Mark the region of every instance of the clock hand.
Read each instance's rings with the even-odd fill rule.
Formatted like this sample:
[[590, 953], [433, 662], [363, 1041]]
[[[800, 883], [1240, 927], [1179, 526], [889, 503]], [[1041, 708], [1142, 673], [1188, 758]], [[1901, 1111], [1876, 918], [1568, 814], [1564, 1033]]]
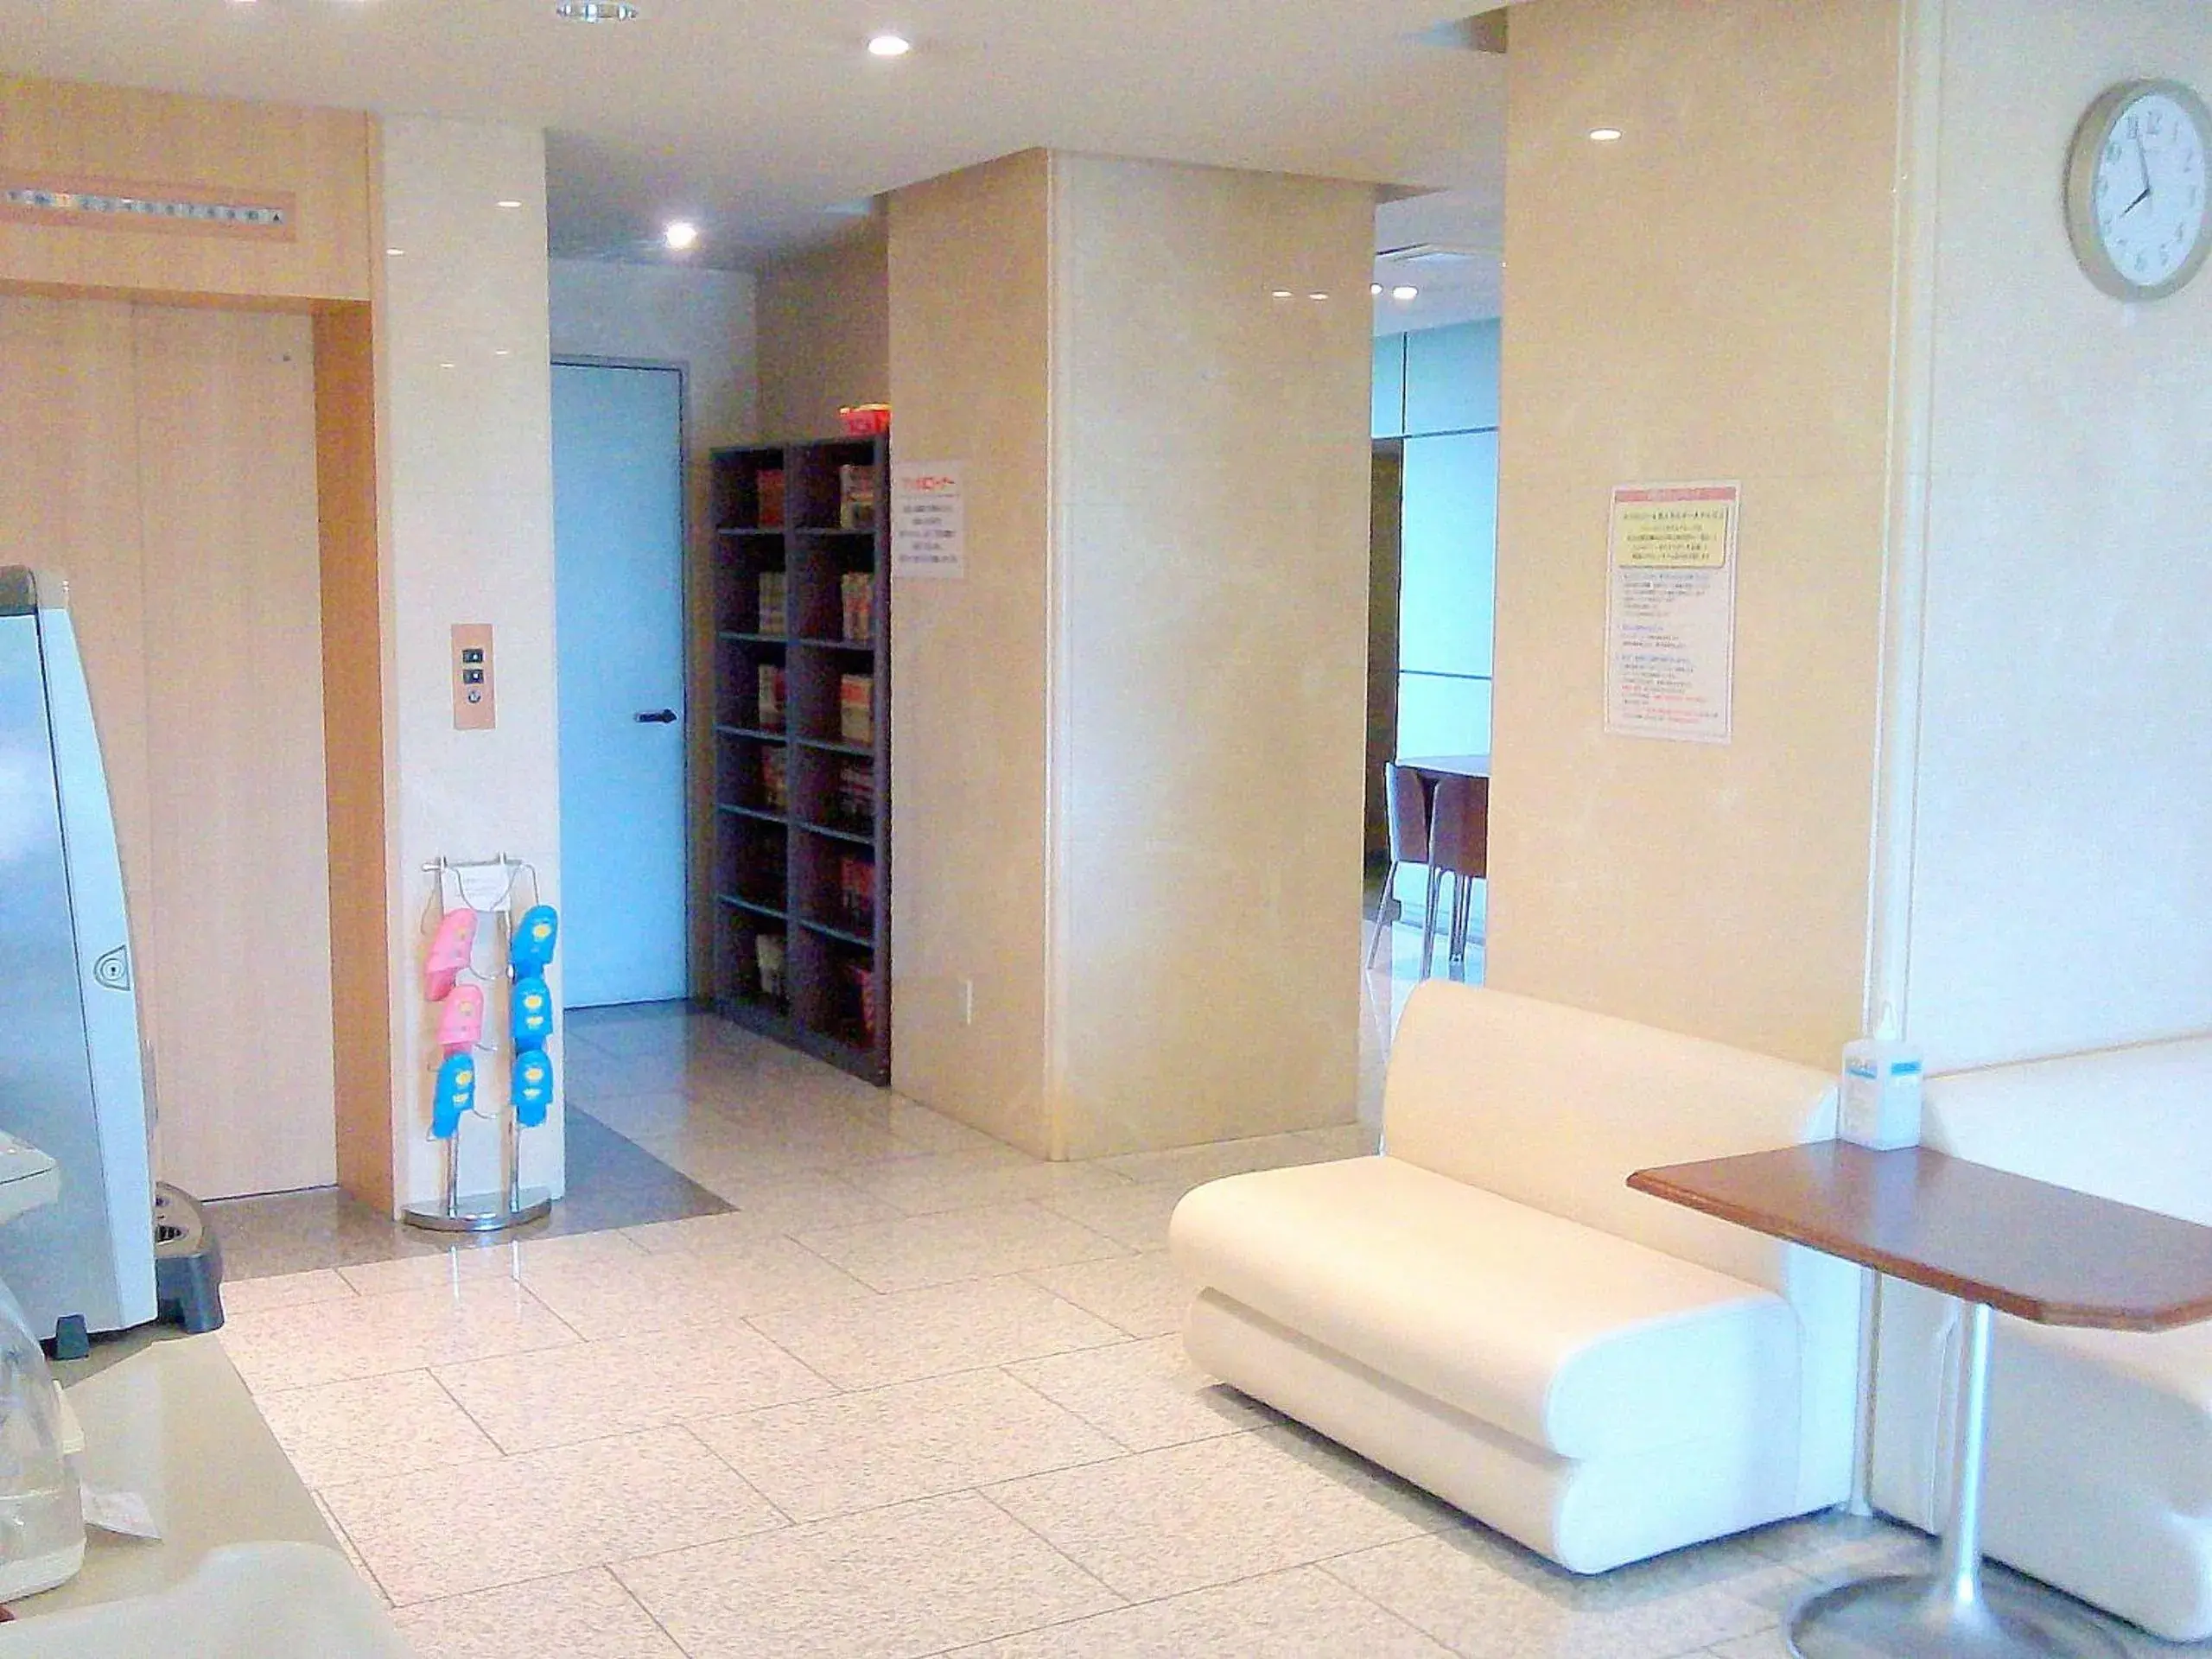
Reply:
[[2145, 146], [2139, 129], [2134, 135], [2139, 160], [2144, 181], [2144, 189], [2134, 203], [2130, 204], [2131, 208], [2151, 197], [2152, 194], [2152, 183]]

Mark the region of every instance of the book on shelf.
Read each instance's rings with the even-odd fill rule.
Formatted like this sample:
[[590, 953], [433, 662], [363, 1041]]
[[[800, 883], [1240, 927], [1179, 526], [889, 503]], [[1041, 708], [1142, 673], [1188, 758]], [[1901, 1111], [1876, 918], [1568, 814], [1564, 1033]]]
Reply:
[[785, 727], [786, 679], [785, 668], [781, 664], [762, 664], [757, 671], [759, 728], [763, 730], [781, 731]]
[[836, 800], [837, 817], [855, 827], [873, 828], [875, 811], [875, 783], [873, 768], [866, 764], [846, 762], [838, 766]]
[[873, 676], [867, 674], [847, 674], [840, 677], [839, 729], [842, 741], [855, 744], [870, 744], [874, 741]]
[[780, 812], [787, 810], [789, 806], [788, 770], [789, 761], [787, 750], [779, 745], [762, 747], [758, 751], [763, 804], [768, 810]]
[[756, 475], [757, 506], [757, 526], [765, 529], [782, 528], [785, 520], [785, 474], [781, 467], [762, 469]]
[[762, 932], [755, 936], [753, 943], [756, 965], [761, 995], [769, 1000], [780, 1001], [784, 998], [786, 952], [785, 938], [780, 933]]
[[849, 572], [841, 575], [842, 638], [849, 643], [870, 643], [873, 639], [874, 577], [869, 572]]
[[844, 854], [838, 860], [839, 882], [838, 907], [841, 918], [855, 931], [869, 931], [874, 926], [875, 893], [875, 867], [872, 858]]
[[757, 576], [758, 618], [756, 632], [765, 634], [784, 634], [788, 632], [787, 577], [783, 571], [762, 571]]
[[875, 974], [872, 967], [860, 961], [849, 959], [842, 964], [843, 975], [854, 991], [861, 1029], [865, 1040], [871, 1045], [875, 1041], [878, 1029], [878, 1016]]
[[839, 486], [839, 528], [849, 531], [873, 530], [877, 518], [877, 485], [875, 467], [870, 464], [841, 465], [838, 470]]

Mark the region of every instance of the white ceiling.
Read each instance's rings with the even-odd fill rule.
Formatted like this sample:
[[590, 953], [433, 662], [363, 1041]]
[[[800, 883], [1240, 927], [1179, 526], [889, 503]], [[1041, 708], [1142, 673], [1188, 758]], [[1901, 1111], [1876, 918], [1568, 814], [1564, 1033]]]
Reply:
[[[1502, 197], [1493, 189], [1441, 191], [1382, 203], [1377, 209], [1376, 283], [1385, 290], [1375, 302], [1376, 331], [1379, 335], [1499, 316], [1502, 308], [1503, 222]], [[1409, 302], [1395, 300], [1390, 290], [1401, 285], [1416, 287], [1419, 295]], [[1391, 257], [1408, 250], [1411, 257]]]
[[[1122, 0], [1105, 5], [1033, 0], [636, 0], [645, 16], [635, 23], [583, 25], [556, 20], [550, 0], [0, 0], [0, 62], [16, 73], [545, 127], [552, 241], [557, 257], [655, 258], [658, 226], [680, 213], [704, 227], [694, 263], [739, 269], [831, 235], [874, 193], [1037, 144], [1452, 190], [1461, 215], [1491, 213], [1503, 188], [1503, 58], [1414, 39], [1459, 11], [1494, 9], [1465, 0]], [[863, 42], [883, 28], [909, 35], [917, 49], [903, 60], [870, 59]]]

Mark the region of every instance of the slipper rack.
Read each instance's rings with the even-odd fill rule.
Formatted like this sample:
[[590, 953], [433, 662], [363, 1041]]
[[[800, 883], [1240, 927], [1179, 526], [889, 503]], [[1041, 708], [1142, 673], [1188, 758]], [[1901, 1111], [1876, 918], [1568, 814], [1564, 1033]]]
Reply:
[[[438, 1040], [443, 1052], [431, 1134], [444, 1144], [445, 1173], [439, 1201], [406, 1206], [402, 1217], [408, 1225], [435, 1231], [476, 1234], [505, 1230], [545, 1217], [554, 1203], [549, 1191], [521, 1185], [520, 1133], [543, 1124], [552, 1094], [552, 1073], [543, 1046], [553, 1028], [550, 1000], [541, 976], [552, 949], [553, 912], [538, 902], [537, 871], [527, 861], [502, 855], [487, 861], [460, 863], [442, 858], [421, 867], [435, 882], [424, 921], [429, 941], [426, 994], [444, 1006]], [[464, 1130], [488, 1120], [499, 1136], [498, 1185], [489, 1192], [461, 1193]], [[493, 1032], [506, 1032], [508, 1089], [478, 1090], [475, 1055], [503, 1049]], [[488, 973], [475, 967], [478, 957], [489, 954], [495, 964]], [[526, 885], [532, 903], [518, 912], [520, 892]], [[483, 939], [477, 923], [488, 918], [490, 940]]]

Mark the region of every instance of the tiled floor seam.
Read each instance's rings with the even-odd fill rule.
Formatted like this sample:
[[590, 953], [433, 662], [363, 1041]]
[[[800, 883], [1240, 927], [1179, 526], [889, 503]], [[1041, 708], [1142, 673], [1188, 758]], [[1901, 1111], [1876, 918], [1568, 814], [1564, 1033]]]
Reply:
[[[760, 1492], [762, 1498], [791, 1527], [804, 1527], [836, 1522], [880, 1512], [912, 1503], [938, 1501], [963, 1496], [974, 1496], [990, 1501], [980, 1484], [934, 1491], [908, 1492], [879, 1502], [867, 1503], [802, 1519], [792, 1516]], [[1035, 1475], [1058, 1473], [1078, 1469], [1096, 1467], [1135, 1455], [1135, 1451], [1071, 1409], [1039, 1394], [1038, 1397], [1114, 1444], [1116, 1450], [1103, 1457], [1086, 1458], [1030, 1471], [1027, 1474], [1007, 1478], [1014, 1480], [1028, 1478]], [[736, 1412], [715, 1414], [712, 1418], [695, 1421], [733, 1421], [786, 1409], [789, 1404], [810, 1404], [816, 1402], [802, 1402], [755, 1408]], [[844, 1390], [835, 1395], [819, 1396], [820, 1400], [842, 1399], [912, 1386], [903, 1382], [874, 1389]], [[760, 1491], [743, 1470], [728, 1458], [715, 1452], [716, 1460], [757, 1493]], [[982, 1366], [948, 1376], [973, 1376], [987, 1370], [1005, 1374], [1001, 1367]], [[664, 1426], [691, 1430], [694, 1423], [683, 1422]], [[1033, 1394], [1038, 1392], [1018, 1378], [1008, 1378]], [[940, 1379], [933, 1377], [917, 1381], [934, 1382]], [[694, 1432], [692, 1439], [702, 1439]]]
[[[689, 1422], [679, 1421], [664, 1426], [681, 1433], [698, 1447], [712, 1463], [725, 1469], [783, 1522], [782, 1528], [765, 1529], [739, 1536], [760, 1536], [791, 1529], [800, 1524], [791, 1514], [778, 1504], [735, 1465], [718, 1452], [698, 1434]], [[721, 1541], [709, 1540], [702, 1542]]]
[[[1047, 1405], [1071, 1417], [1121, 1449], [1117, 1456], [1136, 1456], [1147, 1448], [1134, 1446], [1110, 1429], [1094, 1422], [1085, 1414], [1052, 1397], [1010, 1370], [1007, 1363], [992, 1368]], [[1116, 1460], [1113, 1458], [1084, 1459], [1058, 1466], [1064, 1469], [1092, 1466]], [[1009, 1363], [1027, 1363], [1034, 1362], [1017, 1361]]]
[[[903, 1294], [899, 1292], [884, 1292], [849, 1268], [836, 1262], [806, 1243], [797, 1233], [783, 1235], [796, 1247], [834, 1270], [861, 1284], [872, 1293], [879, 1296]], [[809, 1230], [817, 1231], [836, 1230]], [[831, 1173], [835, 1172], [816, 1172]]]
[[[1114, 1599], [1122, 1607], [1137, 1605], [1132, 1599], [1063, 1549], [1056, 1542], [997, 1501], [982, 1487], [973, 1488], [975, 1496], [1032, 1537]], [[1077, 1618], [1028, 1627], [1032, 1630], [1048, 1629], [1058, 1624], [1079, 1622]], [[1007, 1632], [1005, 1637], [993, 1637], [985, 1640], [1001, 1640], [1027, 1632]], [[1096, 1617], [1094, 1613], [1077, 1617]]]
[[439, 1375], [439, 1367], [434, 1365], [424, 1368], [433, 1383], [473, 1427], [498, 1451], [502, 1460], [515, 1455], [486, 1425], [476, 1418]]
[[[1031, 1363], [1034, 1359], [1057, 1357], [1063, 1354], [1096, 1351], [1101, 1349], [1118, 1346], [1129, 1339], [1109, 1321], [1098, 1319], [1100, 1324], [1106, 1324], [1116, 1330], [1116, 1340], [1071, 1349], [1058, 1350], [1050, 1354], [1024, 1357], [1020, 1359], [1010, 1361], [995, 1361], [961, 1364], [942, 1371], [931, 1371], [920, 1376], [901, 1377], [893, 1382], [874, 1382], [857, 1387], [845, 1387], [811, 1366], [805, 1367], [830, 1386], [832, 1394], [817, 1397], [823, 1398], [842, 1397], [880, 1391], [886, 1389], [972, 1375], [980, 1372], [1003, 1369], [1006, 1364]], [[763, 1340], [773, 1343], [772, 1339], [753, 1323], [753, 1316], [748, 1316], [737, 1322]], [[748, 1408], [746, 1412], [719, 1412], [709, 1414], [717, 1417], [745, 1415], [752, 1409], [774, 1409], [779, 1408], [772, 1406], [756, 1408]], [[779, 1344], [774, 1344], [800, 1364], [806, 1365], [805, 1362]], [[954, 1284], [986, 1282], [982, 1280], [950, 1281]], [[991, 1278], [1021, 1278], [1020, 1274], [991, 1276]], [[943, 1284], [922, 1287], [931, 1290], [946, 1288]], [[901, 1294], [912, 1293], [890, 1293], [887, 1294]], [[1097, 1319], [1096, 1315], [1085, 1315], [1090, 1318]], [[880, 1296], [887, 1294], [877, 1293]], [[1031, 1286], [1039, 1289], [1044, 1287]]]
[[[401, 1603], [386, 1593], [393, 1611], [411, 1614], [423, 1609], [500, 1591], [511, 1590], [534, 1584], [547, 1583], [593, 1570], [594, 1563], [579, 1566], [569, 1566], [548, 1572], [531, 1572], [521, 1577], [496, 1583]], [[613, 1576], [611, 1563], [595, 1564]], [[623, 1585], [625, 1595], [632, 1595], [627, 1586]]]
[[516, 1288], [532, 1305], [541, 1310], [562, 1329], [569, 1333], [574, 1344], [584, 1344], [592, 1340], [560, 1315], [553, 1307], [534, 1294], [525, 1281], [513, 1280]]
[[348, 1565], [368, 1581], [388, 1606], [396, 1605], [389, 1591], [374, 1572], [352, 1535], [320, 1492], [310, 1488], [317, 1509], [327, 1527], [343, 1541], [340, 1553], [347, 1556]]
[[609, 1566], [601, 1567], [626, 1599], [638, 1609], [677, 1653], [685, 1656], [685, 1659], [693, 1659], [693, 1653], [658, 1617]]
[[[1338, 1556], [1277, 1565], [1156, 1596], [1134, 1596], [1122, 1591], [1068, 1554], [1049, 1538], [991, 1497], [983, 1488], [976, 1488], [973, 1493], [1014, 1522], [1122, 1602], [1112, 1612], [1166, 1604], [1191, 1596], [1256, 1582], [1314, 1567], [1326, 1572], [1328, 1562], [1365, 1552], [1342, 1552]], [[936, 1655], [955, 1652], [995, 1642], [1081, 1624], [1105, 1615], [1095, 1612], [1074, 1615], [986, 1639], [984, 1643], [964, 1643], [936, 1650]], [[1331, 1573], [1327, 1574], [1332, 1582], [1357, 1599], [1375, 1606], [1399, 1624], [1445, 1648], [1451, 1645], [1421, 1628], [1400, 1612]], [[1654, 1656], [1652, 1659], [1681, 1659], [1681, 1656]], [[1388, 1548], [1391, 1545], [1380, 1545], [1370, 1548]]]
[[[1402, 1612], [1329, 1570], [1330, 1563], [1367, 1552], [1356, 1550], [1313, 1561], [1306, 1565], [1323, 1573], [1325, 1577], [1356, 1599], [1376, 1608], [1385, 1615], [1414, 1633], [1456, 1653], [1463, 1652], [1437, 1634], [1425, 1629]], [[1372, 1549], [1392, 1548], [1394, 1545], [1369, 1546]]]

